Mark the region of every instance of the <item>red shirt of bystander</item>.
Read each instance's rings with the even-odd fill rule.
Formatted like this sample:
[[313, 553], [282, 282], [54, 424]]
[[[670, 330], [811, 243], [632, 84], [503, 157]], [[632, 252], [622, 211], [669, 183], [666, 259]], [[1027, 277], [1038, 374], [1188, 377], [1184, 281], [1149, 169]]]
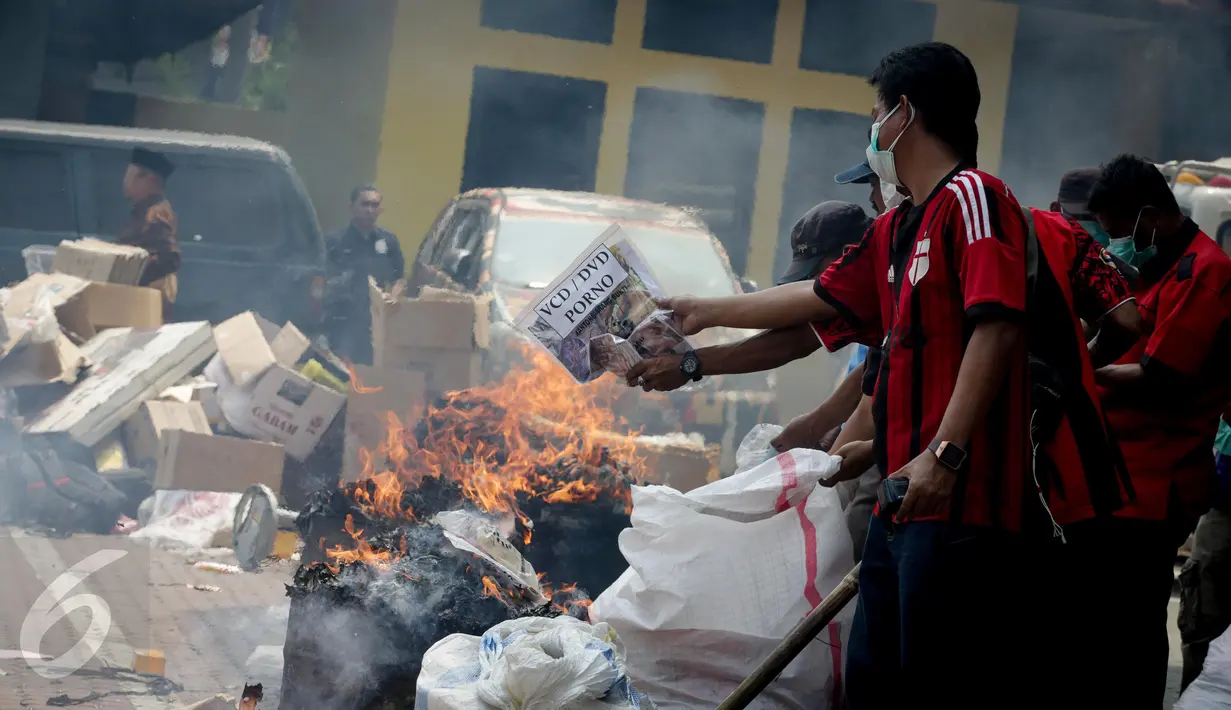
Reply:
[[1220, 414], [1231, 399], [1231, 380], [1228, 376], [1229, 334], [1231, 330], [1231, 259], [1190, 220], [1186, 221], [1180, 244], [1160, 252], [1140, 268], [1140, 278], [1134, 289], [1149, 335], [1125, 355], [1117, 364], [1142, 363], [1148, 377], [1171, 385], [1147, 389], [1154, 394], [1103, 393], [1105, 409], [1119, 441], [1137, 496], [1118, 514], [1125, 517], [1159, 521], [1167, 519], [1172, 499], [1182, 507], [1178, 512], [1190, 518], [1205, 512], [1213, 492], [1214, 466], [1212, 451]]

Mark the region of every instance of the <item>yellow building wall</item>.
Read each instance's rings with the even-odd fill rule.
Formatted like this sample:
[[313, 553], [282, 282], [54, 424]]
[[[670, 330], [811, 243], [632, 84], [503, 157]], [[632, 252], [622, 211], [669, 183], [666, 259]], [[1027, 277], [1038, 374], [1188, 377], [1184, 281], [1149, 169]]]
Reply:
[[[386, 227], [398, 234], [408, 254], [414, 254], [438, 212], [458, 190], [462, 179], [474, 67], [485, 66], [602, 81], [608, 85], [596, 180], [597, 192], [623, 194], [635, 95], [638, 87], [695, 92], [700, 81], [708, 93], [764, 103], [765, 113], [746, 275], [761, 283], [771, 283], [788, 159], [793, 109], [817, 109], [869, 115], [875, 96], [864, 77], [799, 69], [806, 0], [780, 0], [772, 63], [761, 64], [642, 49], [646, 0], [618, 0], [613, 42], [605, 45], [481, 27], [480, 0], [398, 0], [376, 176], [387, 200]], [[995, 173], [999, 166], [1017, 15], [1016, 5], [984, 0], [937, 0], [934, 39], [953, 44], [966, 52], [978, 70], [982, 92], [980, 166]]]

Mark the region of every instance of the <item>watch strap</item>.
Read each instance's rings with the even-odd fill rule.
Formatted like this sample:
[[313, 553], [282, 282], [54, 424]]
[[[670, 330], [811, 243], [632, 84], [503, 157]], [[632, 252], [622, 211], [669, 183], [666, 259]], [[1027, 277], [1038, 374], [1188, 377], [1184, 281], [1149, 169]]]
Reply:
[[954, 472], [960, 472], [967, 462], [968, 455], [966, 451], [952, 442], [934, 440], [927, 446], [941, 464]]

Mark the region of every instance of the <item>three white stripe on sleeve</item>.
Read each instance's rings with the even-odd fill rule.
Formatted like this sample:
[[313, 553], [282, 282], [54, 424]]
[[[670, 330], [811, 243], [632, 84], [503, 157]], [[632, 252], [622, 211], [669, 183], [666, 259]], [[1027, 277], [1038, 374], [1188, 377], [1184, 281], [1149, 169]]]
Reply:
[[986, 195], [981, 177], [974, 171], [962, 171], [945, 186], [956, 195], [963, 215], [968, 243], [972, 244], [977, 241], [992, 236]]

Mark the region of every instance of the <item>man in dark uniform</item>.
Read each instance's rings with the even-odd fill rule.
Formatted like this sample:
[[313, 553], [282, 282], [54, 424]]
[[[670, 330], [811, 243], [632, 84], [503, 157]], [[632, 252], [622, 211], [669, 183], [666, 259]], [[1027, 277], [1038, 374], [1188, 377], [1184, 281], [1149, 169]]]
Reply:
[[177, 273], [182, 262], [177, 240], [177, 218], [165, 194], [165, 182], [174, 170], [174, 165], [161, 153], [139, 147], [134, 149], [123, 180], [124, 196], [134, 205], [130, 216], [117, 235], [117, 242], [145, 249], [151, 256], [138, 284], [160, 290], [163, 294], [164, 320], [170, 319], [170, 310], [178, 291]]
[[397, 237], [376, 225], [382, 210], [382, 194], [374, 187], [369, 185], [356, 188], [351, 193], [351, 222], [344, 230], [326, 236], [329, 277], [326, 308], [327, 326], [332, 348], [335, 353], [359, 364], [371, 364], [373, 357], [371, 337], [371, 317], [368, 281], [371, 276], [383, 288], [389, 288], [404, 276], [404, 258]]

